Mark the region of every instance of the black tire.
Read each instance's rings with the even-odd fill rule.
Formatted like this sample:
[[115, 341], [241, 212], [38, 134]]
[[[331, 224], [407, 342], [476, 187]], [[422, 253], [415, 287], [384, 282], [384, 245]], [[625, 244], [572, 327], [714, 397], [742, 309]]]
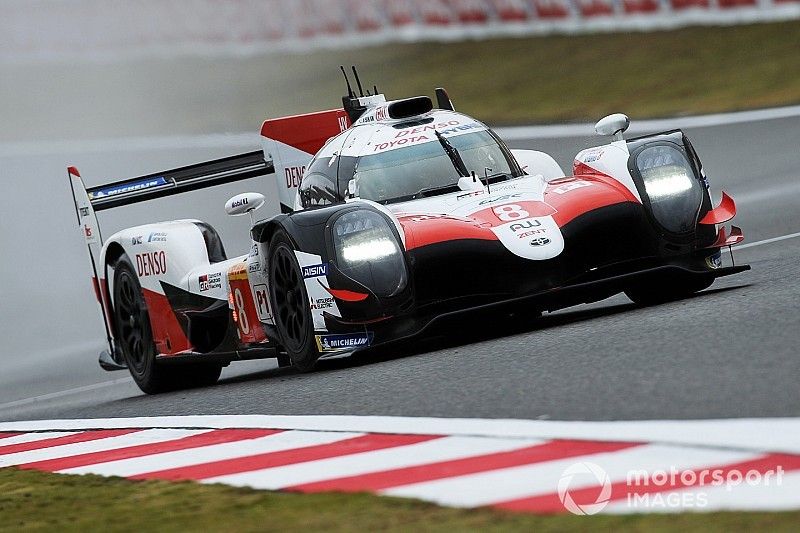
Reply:
[[131, 262], [127, 255], [123, 254], [114, 265], [113, 306], [113, 315], [117, 342], [133, 379], [142, 391], [148, 394], [155, 394], [172, 390], [211, 385], [217, 381], [221, 372], [221, 366], [217, 364], [169, 365], [159, 364], [156, 360], [157, 351], [153, 339], [149, 315], [140, 284]]
[[688, 297], [709, 287], [713, 284], [714, 279], [676, 278], [672, 278], [667, 280], [653, 280], [648, 283], [643, 283], [630, 287], [624, 291], [627, 297], [638, 305], [647, 306], [683, 299]]
[[294, 368], [304, 373], [313, 369], [320, 355], [314, 335], [313, 319], [302, 273], [294, 252], [294, 248], [287, 234], [279, 229], [271, 239], [268, 265], [269, 287], [276, 327], [281, 343]]

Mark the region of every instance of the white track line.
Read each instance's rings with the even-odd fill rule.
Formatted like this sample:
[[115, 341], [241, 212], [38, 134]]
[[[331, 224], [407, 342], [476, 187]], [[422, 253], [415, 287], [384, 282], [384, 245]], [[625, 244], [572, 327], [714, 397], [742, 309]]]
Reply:
[[22, 399], [0, 404], [0, 410], [14, 408], [49, 400], [56, 399], [85, 392], [89, 392], [112, 386], [119, 385], [125, 383], [133, 383], [132, 378], [127, 377], [74, 388]]
[[[724, 126], [743, 123], [796, 117], [800, 116], [800, 106], [783, 107], [685, 117], [678, 117], [661, 119], [641, 120], [632, 117], [632, 124], [627, 133], [631, 135], [664, 130]], [[508, 127], [495, 128], [498, 135], [507, 141], [533, 139], [595, 136], [594, 123], [576, 124]]]
[[67, 420], [49, 420], [6, 422], [0, 423], [0, 431], [44, 431], [107, 428], [266, 428], [330, 432], [382, 433], [419, 435], [449, 435], [548, 439], [567, 439], [624, 442], [655, 442], [681, 445], [795, 453], [800, 453], [800, 418], [756, 418], [705, 420], [590, 421], [547, 421], [539, 420], [407, 417], [333, 415], [191, 415], [181, 416]]
[[774, 243], [779, 242], [786, 240], [795, 238], [800, 237], [800, 232], [790, 234], [777, 237], [740, 245], [735, 246], [733, 250], [737, 251], [745, 249]]

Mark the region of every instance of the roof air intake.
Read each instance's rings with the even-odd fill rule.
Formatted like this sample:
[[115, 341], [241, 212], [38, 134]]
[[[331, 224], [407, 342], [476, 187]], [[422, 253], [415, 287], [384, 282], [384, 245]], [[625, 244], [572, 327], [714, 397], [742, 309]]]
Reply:
[[430, 112], [433, 108], [432, 100], [427, 96], [420, 96], [396, 101], [388, 105], [388, 112], [391, 119], [404, 119], [421, 115]]

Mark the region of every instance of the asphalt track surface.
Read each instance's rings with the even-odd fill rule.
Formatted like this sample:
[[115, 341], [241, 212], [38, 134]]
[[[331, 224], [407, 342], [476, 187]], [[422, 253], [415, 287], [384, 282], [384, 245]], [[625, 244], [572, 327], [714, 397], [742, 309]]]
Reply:
[[[68, 281], [61, 296], [43, 293], [29, 307], [46, 306], [52, 326], [39, 328], [37, 349], [25, 349], [14, 343], [12, 327], [6, 325], [5, 365], [0, 378], [0, 420], [203, 414], [326, 414], [586, 420], [685, 419], [799, 416], [800, 407], [800, 236], [747, 247], [734, 254], [738, 263], [750, 263], [753, 271], [716, 281], [710, 289], [688, 299], [652, 307], [639, 308], [620, 295], [590, 306], [578, 306], [536, 319], [502, 316], [453, 323], [437, 330], [435, 336], [407, 347], [345, 360], [322, 362], [315, 373], [299, 374], [264, 361], [231, 364], [218, 386], [155, 396], [142, 395], [125, 373], [104, 373], [97, 368], [97, 350], [102, 344], [102, 331], [87, 283]], [[736, 198], [740, 213], [735, 220], [751, 243], [800, 232], [800, 151], [797, 144], [800, 116], [739, 124], [686, 129], [703, 160], [717, 200], [722, 188]], [[99, 153], [84, 156], [84, 175], [100, 176], [109, 167], [121, 177], [238, 151], [225, 149], [184, 151], [178, 156], [163, 153]], [[599, 138], [572, 137], [549, 140], [515, 140], [513, 147], [535, 147], [553, 154], [566, 170], [577, 150], [603, 142]], [[223, 239], [245, 247], [246, 228], [218, 216], [231, 189], [209, 196], [217, 214], [203, 218], [222, 226]], [[61, 168], [63, 156], [22, 155], [4, 160], [18, 170]], [[77, 259], [66, 261], [64, 279], [87, 275]], [[131, 224], [122, 214], [107, 227]], [[54, 338], [59, 323], [70, 325]], [[78, 237], [67, 246], [80, 246]]]

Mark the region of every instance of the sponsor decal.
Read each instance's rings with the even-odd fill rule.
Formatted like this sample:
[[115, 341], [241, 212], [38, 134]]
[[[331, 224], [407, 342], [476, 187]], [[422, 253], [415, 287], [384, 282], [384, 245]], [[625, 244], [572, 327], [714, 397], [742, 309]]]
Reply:
[[93, 232], [91, 227], [87, 225], [84, 225], [84, 233], [86, 238], [89, 239], [93, 237]]
[[147, 242], [166, 242], [167, 240], [167, 234], [163, 232], [152, 232], [148, 237]]
[[87, 207], [81, 207], [79, 209], [81, 217], [85, 217], [89, 216], [89, 208]]
[[212, 289], [218, 289], [222, 287], [221, 281], [222, 273], [218, 271], [217, 273], [202, 275], [199, 276], [199, 286], [201, 293]]
[[324, 263], [316, 265], [306, 266], [302, 268], [303, 278], [312, 278], [324, 276], [327, 276], [329, 267], [328, 263]]
[[530, 241], [530, 245], [535, 247], [542, 246], [549, 244], [551, 241], [549, 238], [545, 237], [540, 237], [534, 239]]
[[231, 208], [242, 207], [240, 206], [248, 205], [249, 203], [249, 199], [245, 197], [235, 201], [231, 203]]
[[430, 140], [430, 138], [424, 135], [403, 138], [396, 140], [380, 143], [375, 146], [374, 151], [376, 152], [396, 147]]
[[457, 196], [457, 200], [463, 200], [461, 199], [469, 198], [480, 195], [485, 194], [485, 191], [481, 190], [476, 190], [478, 191], [473, 191], [468, 193], [462, 194]]
[[462, 125], [456, 127], [444, 130], [440, 132], [445, 137], [461, 131], [466, 131], [476, 129], [483, 129], [482, 125], [475, 123], [470, 124]]
[[522, 239], [525, 238], [530, 237], [534, 235], [546, 234], [548, 230], [544, 229], [538, 229], [534, 230], [528, 231], [518, 235], [518, 238]]
[[311, 298], [311, 310], [323, 310], [332, 308], [334, 304], [334, 297], [328, 297], [326, 298], [319, 298], [317, 299]]
[[[516, 234], [519, 239], [530, 237], [534, 235], [538, 235], [547, 233], [547, 229], [541, 228], [542, 224], [539, 220], [530, 219], [524, 221], [511, 224], [510, 230]], [[516, 233], [522, 230], [522, 233]]]
[[248, 272], [253, 273], [260, 271], [260, 263], [257, 261], [253, 261], [255, 262], [250, 262], [248, 268]]
[[322, 335], [316, 335], [317, 348], [321, 351], [334, 351], [343, 349], [365, 347], [371, 345], [374, 335], [372, 332], [363, 332], [365, 333]]
[[583, 161], [586, 163], [590, 163], [595, 162], [601, 158], [605, 150], [601, 148], [599, 149], [592, 150], [583, 155]]
[[254, 243], [251, 247], [251, 249], [249, 255], [251, 257], [257, 257], [259, 254], [259, 245]]
[[507, 200], [514, 198], [518, 198], [522, 196], [522, 193], [516, 193], [514, 194], [510, 194], [484, 200], [479, 203], [479, 205], [484, 205]]
[[307, 166], [292, 166], [284, 169], [285, 176], [286, 180], [286, 188], [295, 188], [300, 186], [303, 177]]
[[131, 245], [138, 245], [142, 244], [142, 242], [143, 236], [135, 236], [131, 238]]
[[456, 120], [452, 120], [452, 121], [440, 123], [435, 125], [431, 124], [414, 128], [406, 129], [399, 131], [395, 136], [396, 139], [411, 135], [412, 136], [424, 133], [430, 131], [443, 130], [442, 134], [457, 131], [455, 130], [444, 130], [448, 127], [460, 125], [460, 122]]
[[368, 115], [359, 120], [359, 122], [363, 124], [370, 123], [375, 121], [375, 117], [370, 115]]
[[255, 303], [258, 316], [261, 321], [264, 321], [272, 319], [272, 315], [268, 295], [268, 290], [266, 285], [260, 284], [254, 286]]
[[541, 222], [537, 220], [526, 220], [526, 221], [515, 223], [510, 226], [511, 231], [516, 233], [517, 231], [539, 227], [541, 226]]
[[713, 255], [706, 258], [706, 265], [711, 269], [717, 269], [722, 267], [721, 253], [717, 253]]
[[139, 191], [151, 188], [165, 186], [169, 184], [167, 180], [163, 177], [155, 177], [121, 185], [106, 187], [89, 193], [89, 199], [96, 199], [110, 197]]
[[561, 186], [553, 190], [554, 193], [561, 195], [565, 194], [573, 190], [585, 187], [588, 187], [592, 185], [591, 183], [584, 181], [575, 181]]
[[384, 121], [389, 119], [388, 108], [388, 106], [381, 106], [376, 109], [375, 113], [375, 117], [377, 121]]
[[167, 271], [167, 263], [165, 251], [159, 251], [157, 252], [148, 252], [136, 255], [136, 263], [138, 275], [141, 277], [147, 277], [155, 275], [164, 275]]
[[344, 132], [348, 127], [348, 121], [347, 117], [341, 116], [339, 117], [338, 118], [338, 123], [340, 131], [340, 132]]

